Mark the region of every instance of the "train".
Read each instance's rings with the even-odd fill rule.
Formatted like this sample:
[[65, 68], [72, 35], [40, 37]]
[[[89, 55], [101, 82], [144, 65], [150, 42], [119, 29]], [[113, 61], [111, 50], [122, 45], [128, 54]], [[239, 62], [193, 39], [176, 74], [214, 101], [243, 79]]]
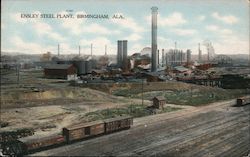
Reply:
[[250, 97], [240, 97], [242, 98], [238, 98], [236, 101], [236, 106], [243, 106], [249, 104], [250, 104]]
[[[123, 130], [128, 129], [133, 125], [133, 117], [129, 116], [121, 116], [119, 117], [102, 120], [95, 121], [66, 127], [63, 128], [61, 134], [56, 134], [45, 137], [34, 136], [30, 136], [18, 139], [15, 144], [14, 144], [6, 151], [5, 149], [4, 153], [10, 155], [16, 155], [20, 156], [29, 154], [37, 152], [43, 150], [49, 149], [63, 145], [69, 144], [75, 142], [86, 139], [86, 140], [92, 137], [100, 136]], [[8, 150], [12, 150], [9, 153]]]

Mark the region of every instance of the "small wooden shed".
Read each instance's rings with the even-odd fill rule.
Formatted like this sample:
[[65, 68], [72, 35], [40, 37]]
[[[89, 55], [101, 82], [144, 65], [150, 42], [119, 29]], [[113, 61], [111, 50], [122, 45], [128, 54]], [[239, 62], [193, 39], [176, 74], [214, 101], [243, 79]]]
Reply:
[[166, 102], [165, 98], [162, 96], [158, 96], [156, 97], [155, 97], [152, 99], [153, 103], [153, 107], [159, 109], [163, 109], [164, 107], [164, 105]]

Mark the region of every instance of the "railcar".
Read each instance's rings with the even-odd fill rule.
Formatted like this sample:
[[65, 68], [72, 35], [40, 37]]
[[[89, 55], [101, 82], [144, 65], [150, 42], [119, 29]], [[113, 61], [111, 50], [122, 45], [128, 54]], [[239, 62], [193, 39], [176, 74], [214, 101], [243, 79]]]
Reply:
[[133, 123], [133, 117], [129, 116], [120, 116], [122, 117], [113, 118], [85, 123], [63, 128], [62, 131], [62, 135], [53, 135], [45, 137], [41, 136], [31, 136], [18, 139], [16, 146], [12, 145], [14, 151], [11, 152], [19, 152], [14, 154], [19, 155], [27, 154], [51, 148], [57, 146], [71, 143], [71, 142], [89, 138], [89, 137], [93, 137], [99, 135], [107, 134], [125, 129], [129, 129]]
[[238, 98], [236, 101], [236, 106], [242, 106], [246, 105], [250, 103], [250, 96], [249, 98], [245, 97], [245, 99], [243, 96], [242, 98]]
[[60, 145], [65, 143], [65, 140], [64, 136], [60, 135], [53, 135], [49, 136], [45, 136], [47, 137], [41, 136], [33, 136], [21, 138], [18, 140], [21, 144], [22, 150], [22, 154], [26, 154], [41, 150], [52, 147]]
[[132, 124], [133, 126], [133, 118], [130, 116], [125, 116], [127, 117], [122, 117], [112, 118], [105, 120], [104, 119], [105, 127], [105, 133], [109, 133], [117, 131], [124, 129], [127, 129], [131, 127]]
[[104, 133], [105, 129], [104, 130], [104, 125], [103, 121], [93, 121], [95, 122], [83, 123], [85, 124], [76, 125], [69, 127], [67, 127], [63, 128], [63, 135], [65, 136], [67, 143], [71, 143], [70, 142], [94, 136], [99, 135]]

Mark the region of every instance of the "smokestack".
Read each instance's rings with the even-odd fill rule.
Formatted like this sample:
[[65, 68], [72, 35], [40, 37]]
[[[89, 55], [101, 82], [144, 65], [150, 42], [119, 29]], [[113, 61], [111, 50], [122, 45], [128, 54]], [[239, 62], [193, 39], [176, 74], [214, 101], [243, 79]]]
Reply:
[[153, 7], [151, 8], [152, 12], [152, 27], [151, 25], [152, 29], [151, 27], [152, 31], [151, 29], [152, 36], [151, 36], [152, 38], [151, 41], [152, 39], [151, 43], [152, 41], [151, 45], [152, 43], [151, 48], [152, 53], [151, 60], [151, 71], [154, 72], [157, 70], [157, 18], [158, 10], [157, 12], [158, 8], [157, 7]]
[[207, 55], [207, 60], [210, 61], [210, 43], [208, 43], [207, 50], [208, 54]]
[[162, 68], [164, 65], [164, 49], [162, 49]]
[[79, 57], [81, 53], [80, 52], [81, 49], [79, 44]]
[[92, 55], [93, 44], [91, 42], [91, 58], [93, 54]]
[[177, 49], [177, 42], [175, 42], [175, 49]]
[[58, 43], [58, 57], [60, 54], [60, 45]]
[[107, 54], [107, 45], [105, 45], [105, 57]]
[[198, 43], [198, 52], [199, 56], [198, 59], [200, 63], [202, 60], [202, 52], [200, 48], [200, 43]]
[[159, 53], [160, 53], [158, 48], [157, 55], [157, 59], [158, 57], [157, 64], [158, 69], [159, 67], [160, 62], [159, 59], [160, 61]]
[[187, 51], [187, 63], [188, 65], [191, 61], [191, 50], [189, 48]]
[[122, 64], [123, 70], [123, 71], [127, 71], [128, 66], [127, 51], [127, 43], [128, 41], [127, 40], [123, 40], [122, 43], [122, 48], [123, 46], [122, 53], [122, 60], [123, 66]]
[[123, 41], [119, 40], [117, 42], [117, 67], [121, 68], [122, 64], [122, 53], [123, 49], [122, 46], [122, 42]]

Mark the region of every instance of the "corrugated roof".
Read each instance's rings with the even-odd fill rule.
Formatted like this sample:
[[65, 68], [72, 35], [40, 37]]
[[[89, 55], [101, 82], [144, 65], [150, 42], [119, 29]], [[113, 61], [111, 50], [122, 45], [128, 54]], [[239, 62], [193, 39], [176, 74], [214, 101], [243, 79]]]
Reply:
[[43, 68], [46, 69], [67, 69], [71, 66], [73, 65], [71, 64], [51, 64], [47, 65]]

